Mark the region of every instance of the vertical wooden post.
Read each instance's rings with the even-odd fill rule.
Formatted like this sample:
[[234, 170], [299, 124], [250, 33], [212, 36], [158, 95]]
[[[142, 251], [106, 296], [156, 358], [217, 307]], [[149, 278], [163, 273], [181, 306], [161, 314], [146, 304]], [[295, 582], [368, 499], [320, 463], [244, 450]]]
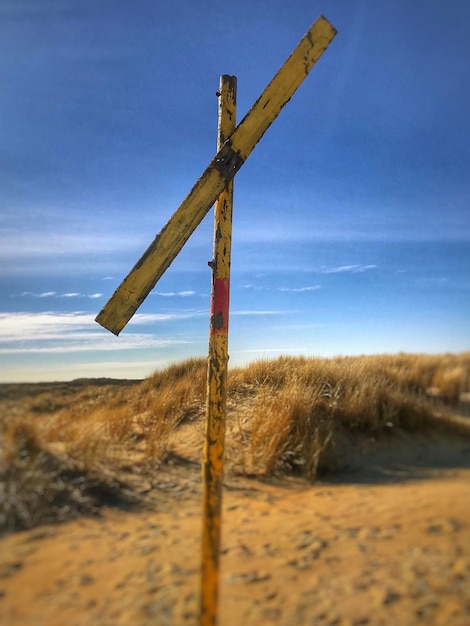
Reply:
[[[221, 528], [221, 516], [226, 404], [226, 388], [228, 356], [229, 289], [232, 223], [233, 180], [227, 182], [215, 205], [213, 260], [209, 264], [212, 269], [212, 283], [210, 313], [207, 408], [203, 464], [203, 529], [201, 585], [201, 626], [215, 626], [217, 622], [219, 579], [219, 563]], [[219, 106], [218, 125], [218, 151], [236, 127], [236, 77], [224, 75], [220, 79], [220, 85], [218, 95]]]

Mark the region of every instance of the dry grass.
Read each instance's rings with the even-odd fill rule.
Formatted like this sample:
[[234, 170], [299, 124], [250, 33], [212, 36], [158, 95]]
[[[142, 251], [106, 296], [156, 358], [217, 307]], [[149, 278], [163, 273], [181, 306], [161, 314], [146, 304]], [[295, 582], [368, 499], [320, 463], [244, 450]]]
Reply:
[[[0, 528], [18, 528], [93, 511], [102, 503], [122, 503], [131, 493], [124, 476], [137, 473], [152, 480], [168, 457], [170, 438], [181, 424], [201, 420], [205, 411], [206, 359], [191, 359], [160, 372], [137, 384], [103, 380], [47, 386], [1, 386], [0, 457]], [[438, 398], [441, 410], [456, 406], [459, 397], [470, 390], [470, 352], [457, 355], [414, 355], [343, 357], [330, 359], [281, 357], [275, 360], [255, 362], [246, 367], [232, 370], [229, 375], [229, 421], [232, 425], [228, 468], [234, 471], [262, 476], [281, 472], [294, 472], [313, 480], [319, 472], [331, 469], [335, 438], [340, 431], [380, 435], [401, 430], [409, 431], [431, 427], [434, 407], [429, 401], [430, 387], [434, 401]]]
[[443, 408], [456, 405], [459, 396], [469, 389], [470, 353], [457, 355], [411, 355], [407, 354], [352, 357], [339, 357], [331, 359], [292, 357], [281, 357], [272, 361], [259, 361], [232, 373], [231, 389], [245, 387], [257, 390], [251, 416], [251, 469], [256, 475], [288, 470], [297, 472], [313, 480], [319, 471], [328, 471], [331, 467], [331, 449], [336, 433], [342, 430], [379, 434], [399, 429], [409, 431], [430, 427], [434, 408], [427, 395], [429, 389], [438, 389]]
[[113, 472], [95, 468], [84, 468], [70, 459], [52, 454], [38, 438], [37, 430], [27, 422], [19, 423], [11, 422], [4, 433], [0, 473], [2, 480], [0, 488], [0, 530], [13, 530], [32, 527], [41, 523], [67, 520], [85, 513], [96, 513], [103, 504], [125, 505], [135, 500], [134, 495], [128, 490], [123, 482], [117, 479]]

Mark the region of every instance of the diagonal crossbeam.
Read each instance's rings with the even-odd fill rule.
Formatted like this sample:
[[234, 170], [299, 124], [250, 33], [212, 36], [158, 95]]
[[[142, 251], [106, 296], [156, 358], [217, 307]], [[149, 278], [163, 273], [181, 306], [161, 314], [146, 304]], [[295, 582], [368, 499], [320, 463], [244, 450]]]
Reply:
[[336, 35], [336, 29], [321, 15], [310, 28], [246, 115], [210, 163], [185, 199], [130, 272], [98, 315], [96, 321], [117, 336], [131, 318], [180, 251], [190, 236], [210, 209], [228, 182], [234, 178], [258, 142], [300, 85]]

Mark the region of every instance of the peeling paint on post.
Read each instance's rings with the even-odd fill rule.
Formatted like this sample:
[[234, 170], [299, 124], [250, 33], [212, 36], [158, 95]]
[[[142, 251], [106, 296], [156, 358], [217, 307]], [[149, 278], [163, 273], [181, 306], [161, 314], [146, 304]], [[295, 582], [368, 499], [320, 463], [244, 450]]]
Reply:
[[[212, 269], [212, 284], [210, 314], [207, 409], [203, 464], [203, 523], [201, 589], [201, 626], [214, 626], [217, 622], [219, 578], [219, 562], [221, 531], [221, 517], [226, 403], [226, 385], [228, 362], [228, 336], [231, 246], [233, 193], [233, 180], [228, 180], [215, 205], [213, 259], [209, 264]], [[224, 75], [220, 79], [219, 97], [218, 150], [222, 147], [235, 128], [236, 108], [236, 77]]]

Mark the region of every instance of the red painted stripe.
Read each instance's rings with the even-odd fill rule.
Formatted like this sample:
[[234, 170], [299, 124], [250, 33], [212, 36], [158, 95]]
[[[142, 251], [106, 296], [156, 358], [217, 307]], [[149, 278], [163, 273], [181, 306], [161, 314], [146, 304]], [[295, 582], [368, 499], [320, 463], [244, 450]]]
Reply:
[[214, 280], [213, 285], [210, 313], [210, 332], [213, 334], [228, 333], [229, 305], [229, 279], [218, 278]]

